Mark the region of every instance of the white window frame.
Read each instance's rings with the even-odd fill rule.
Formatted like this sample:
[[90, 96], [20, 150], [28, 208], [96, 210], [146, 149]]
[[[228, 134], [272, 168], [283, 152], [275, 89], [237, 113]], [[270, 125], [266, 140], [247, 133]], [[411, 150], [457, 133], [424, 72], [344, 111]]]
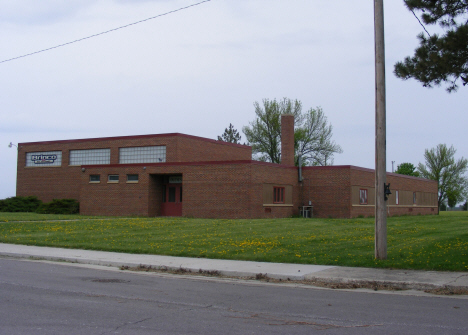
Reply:
[[[89, 183], [100, 183], [100, 174], [90, 174], [89, 177]], [[98, 177], [98, 180], [92, 180], [92, 176], [93, 177], [96, 176]]]
[[[125, 182], [130, 183], [138, 183], [139, 181], [139, 175], [137, 174], [127, 174], [127, 181]], [[130, 180], [131, 177], [133, 177], [136, 176], [136, 180]]]
[[[108, 177], [108, 181], [106, 182], [111, 183], [119, 183], [119, 175], [117, 174], [109, 174]], [[118, 177], [115, 179], [113, 178]]]

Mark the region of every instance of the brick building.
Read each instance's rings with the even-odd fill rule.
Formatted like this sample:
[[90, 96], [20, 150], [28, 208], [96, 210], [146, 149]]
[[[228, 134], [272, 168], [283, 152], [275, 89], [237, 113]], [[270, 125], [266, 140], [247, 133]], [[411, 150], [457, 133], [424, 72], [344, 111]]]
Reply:
[[[301, 169], [302, 181], [299, 181], [299, 169], [294, 166], [294, 123], [293, 116], [282, 116], [282, 164], [276, 164], [253, 161], [251, 147], [176, 133], [166, 134], [20, 143], [18, 148], [17, 197], [34, 195], [46, 202], [53, 199], [72, 198], [80, 201], [80, 213], [86, 215], [180, 216], [210, 218], [255, 218], [286, 217], [299, 214], [301, 206], [312, 204], [314, 217], [355, 217], [359, 215], [372, 216], [375, 210], [374, 170], [350, 166], [305, 167]], [[392, 192], [387, 203], [389, 215], [414, 214], [437, 214], [437, 182], [389, 173], [387, 177]]]

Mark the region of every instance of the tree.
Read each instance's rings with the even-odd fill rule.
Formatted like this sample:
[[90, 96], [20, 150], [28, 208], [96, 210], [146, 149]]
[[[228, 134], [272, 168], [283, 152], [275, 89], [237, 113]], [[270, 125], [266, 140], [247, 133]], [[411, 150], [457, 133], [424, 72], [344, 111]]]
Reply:
[[468, 196], [467, 191], [468, 183], [467, 179], [464, 175], [468, 168], [468, 160], [463, 157], [456, 161], [454, 157], [456, 151], [452, 145], [449, 149], [445, 144], [440, 144], [436, 147], [429, 150], [426, 149], [424, 155], [426, 164], [419, 163], [418, 170], [421, 176], [427, 179], [437, 180], [438, 184], [438, 202], [439, 208], [441, 208], [441, 204], [446, 201], [455, 202], [455, 204]]
[[333, 162], [333, 157], [334, 153], [342, 153], [342, 148], [331, 140], [332, 134], [332, 126], [328, 122], [323, 110], [319, 107], [315, 109], [311, 108], [305, 113], [302, 112], [302, 103], [298, 100], [293, 100], [285, 98], [281, 101], [264, 99], [262, 107], [258, 102], [254, 103], [256, 119], [247, 126], [242, 128], [249, 144], [252, 145], [253, 153], [257, 155], [255, 159], [276, 163], [281, 163], [281, 115], [286, 114], [290, 114], [294, 115], [295, 132], [294, 131], [295, 147], [295, 162], [298, 166], [298, 157], [303, 156], [303, 164], [310, 165], [327, 165]]
[[439, 207], [439, 211], [447, 211], [447, 205], [443, 202], [442, 202]]
[[447, 193], [447, 203], [448, 207], [453, 208], [456, 206], [460, 197], [457, 191], [455, 190], [448, 190]]
[[416, 167], [411, 163], [403, 163], [399, 165], [398, 164], [396, 172], [394, 173], [405, 175], [417, 177], [420, 175], [418, 171], [416, 171]]
[[327, 118], [320, 106], [314, 109], [312, 108], [307, 112], [302, 120], [303, 121], [295, 131], [295, 161], [297, 166], [299, 157], [300, 155], [303, 161], [312, 165], [317, 165], [324, 166], [333, 164], [333, 155], [336, 153], [342, 153], [342, 148], [332, 140], [332, 125], [328, 124]]
[[240, 144], [241, 137], [239, 133], [230, 122], [229, 128], [226, 128], [224, 132], [221, 136], [218, 136], [218, 141], [222, 141], [231, 143]]
[[468, 0], [404, 0], [406, 7], [416, 16], [415, 11], [421, 11], [424, 24], [429, 25], [438, 23], [445, 31], [444, 35], [440, 36], [436, 34], [430, 35], [424, 26], [428, 37], [422, 33], [418, 37], [420, 44], [413, 57], [406, 57], [403, 62], [399, 62], [395, 64], [394, 72], [396, 76], [404, 80], [413, 78], [419, 81], [426, 87], [438, 86], [443, 82], [447, 82], [447, 92], [456, 91], [458, 87], [456, 83], [460, 78], [464, 86], [468, 83], [468, 22], [466, 17], [468, 13]]
[[463, 206], [463, 210], [466, 211], [468, 210], [468, 201], [465, 201], [465, 204]]

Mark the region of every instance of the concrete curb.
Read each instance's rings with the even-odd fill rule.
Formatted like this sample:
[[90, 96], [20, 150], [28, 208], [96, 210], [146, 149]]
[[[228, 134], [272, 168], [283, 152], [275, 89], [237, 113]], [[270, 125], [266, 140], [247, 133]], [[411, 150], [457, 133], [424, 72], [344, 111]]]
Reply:
[[141, 254], [131, 254], [84, 250], [4, 244], [0, 244], [0, 256], [23, 259], [43, 260], [95, 265], [113, 267], [143, 268], [163, 271], [208, 274], [239, 278], [269, 279], [287, 281], [301, 281], [315, 285], [336, 288], [362, 288], [412, 290], [446, 290], [449, 294], [456, 291], [468, 295], [468, 272], [445, 272], [387, 269], [364, 268], [295, 264], [274, 263], [198, 258], [177, 257]]
[[211, 273], [215, 272], [224, 276], [243, 278], [248, 277], [255, 277], [259, 274], [269, 278], [281, 280], [305, 280], [305, 277], [314, 273], [334, 268], [333, 266], [294, 264], [275, 263], [229, 260], [198, 258], [178, 257], [142, 254], [130, 254], [99, 251], [29, 246], [9, 244], [0, 244], [0, 255], [16, 258], [58, 261], [105, 266], [120, 267], [137, 267], [141, 266], [174, 271], [182, 269], [195, 273], [201, 271], [207, 273]]

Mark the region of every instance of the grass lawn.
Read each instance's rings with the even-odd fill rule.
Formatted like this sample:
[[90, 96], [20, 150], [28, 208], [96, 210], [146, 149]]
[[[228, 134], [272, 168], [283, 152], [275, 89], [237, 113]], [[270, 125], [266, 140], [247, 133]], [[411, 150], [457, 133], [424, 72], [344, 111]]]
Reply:
[[[29, 213], [0, 213], [0, 242], [32, 245], [166, 255], [291, 263], [434, 270], [468, 271], [468, 212], [443, 212], [438, 216], [405, 216], [388, 218], [388, 259], [384, 261], [374, 260], [374, 218], [346, 219], [304, 219], [300, 218], [280, 219], [234, 220], [178, 218], [108, 218], [86, 217], [75, 215], [44, 215]], [[52, 220], [73, 220], [69, 221], [56, 221]]]
[[58, 220], [78, 220], [91, 219], [89, 218], [95, 219], [99, 217], [93, 216], [82, 216], [78, 214], [48, 214], [26, 213], [27, 212], [19, 213], [8, 213], [0, 212], [0, 223], [4, 222], [23, 221], [35, 221]]

